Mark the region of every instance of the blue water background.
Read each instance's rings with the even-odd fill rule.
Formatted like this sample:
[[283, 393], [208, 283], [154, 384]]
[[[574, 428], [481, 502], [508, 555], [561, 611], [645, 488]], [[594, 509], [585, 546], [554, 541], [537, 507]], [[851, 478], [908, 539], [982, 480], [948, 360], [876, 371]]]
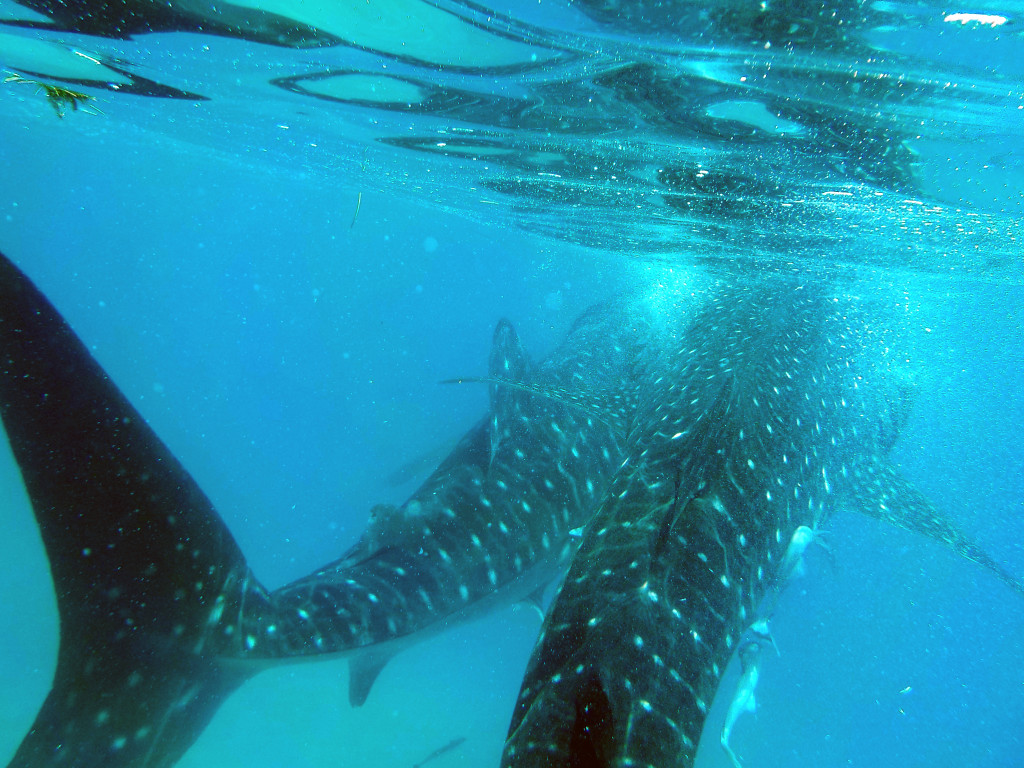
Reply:
[[[85, 123], [0, 124], [0, 247], [38, 283], [215, 503], [263, 582], [275, 587], [338, 556], [355, 540], [373, 503], [402, 501], [424, 472], [395, 488], [386, 477], [408, 460], [441, 453], [484, 412], [487, 394], [479, 388], [438, 384], [453, 375], [484, 373], [492, 327], [501, 316], [511, 318], [535, 356], [554, 346], [580, 310], [664, 269], [464, 220], [433, 205], [342, 186], [177, 143], [132, 141]], [[835, 562], [813, 550], [806, 577], [789, 588], [775, 617], [775, 634], [782, 654], [763, 663], [757, 716], [741, 719], [732, 742], [747, 766], [1024, 766], [1024, 600], [983, 571], [926, 540], [844, 511], [830, 525]], [[458, 735], [468, 740], [436, 766], [494, 766], [538, 623], [532, 612], [509, 610], [423, 643], [388, 665], [363, 710], [348, 707], [344, 661], [266, 671], [233, 695], [181, 767], [406, 768]], [[922, 369], [914, 411], [893, 455], [907, 476], [1013, 572], [1024, 575], [1024, 288], [1011, 284], [930, 280], [907, 286], [919, 309]], [[7, 445], [0, 447], [0, 495], [5, 535], [0, 538], [0, 761], [12, 754], [46, 692], [56, 651], [56, 620], [44, 554]], [[728, 766], [715, 741], [723, 713], [720, 700], [708, 724], [701, 765]], [[350, 225], [359, 192], [364, 191], [359, 217]]]

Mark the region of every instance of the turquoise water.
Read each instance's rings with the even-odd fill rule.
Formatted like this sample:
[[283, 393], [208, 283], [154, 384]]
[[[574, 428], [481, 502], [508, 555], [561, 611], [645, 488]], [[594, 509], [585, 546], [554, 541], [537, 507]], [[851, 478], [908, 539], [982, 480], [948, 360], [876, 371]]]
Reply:
[[[373, 503], [400, 503], [486, 407], [486, 392], [436, 382], [485, 370], [493, 325], [508, 316], [535, 356], [553, 347], [587, 305], [694, 264], [741, 273], [791, 260], [841, 277], [900, 281], [917, 306], [922, 367], [914, 410], [894, 453], [905, 474], [1015, 573], [1023, 575], [1024, 283], [1020, 260], [1024, 146], [1020, 23], [943, 22], [945, 10], [922, 5], [877, 10], [848, 38], [818, 20], [808, 41], [726, 16], [693, 17], [680, 5], [668, 26], [653, 8], [603, 10], [595, 5], [443, 6], [473, 24], [411, 19], [436, 7], [406, 2], [384, 26], [340, 3], [329, 20], [301, 4], [274, 6], [282, 29], [351, 31], [353, 44], [302, 48], [269, 44], [259, 33], [215, 35], [188, 28], [139, 34], [131, 41], [12, 24], [0, 29], [0, 64], [9, 72], [90, 95], [97, 112], [55, 110], [33, 83], [0, 84], [0, 247], [36, 281], [215, 503], [261, 580], [276, 587], [335, 558], [357, 539]], [[1022, 766], [1024, 604], [998, 581], [933, 544], [843, 510], [830, 525], [836, 563], [812, 553], [808, 575], [787, 591], [773, 624], [782, 655], [763, 665], [758, 715], [740, 720], [732, 743], [747, 765]], [[434, 765], [496, 766], [518, 685], [539, 626], [532, 612], [508, 609], [407, 650], [388, 665], [364, 708], [349, 708], [344, 661], [263, 672], [230, 698], [181, 766], [408, 766], [460, 735], [467, 741]], [[48, 687], [56, 650], [56, 616], [44, 552], [5, 443], [0, 471], [5, 536], [0, 537], [0, 760], [14, 753]], [[130, 93], [88, 62], [115, 59], [115, 68], [193, 96], [177, 99]], [[716, 742], [726, 702], [717, 702], [699, 764], [728, 766]], [[25, 19], [28, 9], [2, 2], [0, 19]]]

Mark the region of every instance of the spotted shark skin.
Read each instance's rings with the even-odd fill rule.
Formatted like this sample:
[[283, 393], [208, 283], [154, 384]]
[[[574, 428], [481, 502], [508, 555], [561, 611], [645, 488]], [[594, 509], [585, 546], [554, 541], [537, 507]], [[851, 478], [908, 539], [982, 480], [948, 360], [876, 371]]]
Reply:
[[54, 683], [31, 729], [10, 763], [11, 767], [170, 766], [188, 746], [222, 700], [249, 675], [222, 660], [235, 654], [236, 639], [217, 629], [222, 617], [238, 615], [253, 579], [237, 546], [203, 493], [107, 377], [49, 303], [6, 258], [0, 259], [0, 415], [32, 504], [49, 559], [62, 631]]
[[[576, 543], [568, 533], [588, 521], [610, 482], [613, 468], [621, 460], [623, 435], [575, 404], [492, 385], [492, 412], [468, 433], [440, 467], [401, 509], [386, 510], [372, 541], [363, 540], [342, 559], [270, 594], [274, 610], [247, 611], [239, 623], [247, 659], [307, 656], [362, 647], [372, 650], [367, 660], [353, 662], [352, 703], [361, 704], [382, 662], [410, 637], [441, 630], [501, 605], [526, 599], [563, 574]], [[610, 313], [592, 312], [580, 317], [563, 346], [546, 361], [532, 370], [510, 325], [503, 321], [497, 326], [490, 367], [493, 377], [526, 376], [538, 389], [555, 390], [584, 382], [619, 392], [636, 354], [635, 332]], [[627, 397], [616, 401], [624, 419], [630, 406]]]
[[[162, 768], [173, 765], [200, 733], [223, 699], [260, 669], [289, 661], [346, 656], [352, 661], [350, 699], [362, 702], [387, 659], [410, 642], [531, 594], [562, 574], [576, 543], [570, 532], [587, 525], [602, 502], [605, 516], [614, 513], [622, 484], [661, 471], [654, 415], [677, 407], [660, 361], [681, 337], [705, 351], [748, 343], [679, 320], [678, 327], [658, 331], [630, 301], [592, 309], [579, 319], [561, 348], [537, 365], [530, 363], [509, 324], [499, 323], [486, 382], [491, 391], [491, 410], [403, 507], [378, 507], [362, 539], [336, 562], [276, 591], [261, 586], [210, 502], [83, 347], [56, 311], [16, 267], [0, 255], [0, 412], [46, 545], [58, 598], [61, 632], [57, 675], [41, 711], [10, 765], [15, 768]], [[908, 514], [901, 494], [868, 493], [876, 516], [944, 539], [958, 551], [998, 570], [923, 503]], [[887, 492], [894, 487], [884, 466], [861, 470]], [[711, 490], [684, 503], [691, 512], [714, 500]], [[899, 425], [885, 425], [890, 441]], [[589, 542], [579, 567], [590, 561]]]
[[[761, 619], [766, 597], [781, 588], [794, 535], [819, 529], [837, 505], [855, 503], [862, 512], [929, 534], [974, 560], [979, 552], [884, 462], [902, 420], [902, 359], [892, 338], [871, 329], [888, 327], [856, 300], [837, 297], [800, 281], [782, 278], [744, 287], [723, 286], [712, 293], [694, 322], [688, 319], [673, 337], [672, 346], [651, 358], [625, 456], [605, 500], [587, 529], [532, 655], [513, 716], [501, 763], [504, 768], [682, 768], [693, 764], [707, 713], [729, 660]], [[980, 553], [980, 560], [1019, 591], [1020, 583]]]
[[[9, 768], [163, 768], [173, 765], [201, 732], [225, 697], [255, 673], [272, 665], [302, 659], [350, 656], [353, 666], [350, 697], [359, 704], [388, 657], [412, 641], [531, 594], [562, 573], [574, 543], [568, 532], [589, 519], [621, 458], [621, 435], [576, 407], [525, 392], [500, 392], [491, 410], [403, 507], [380, 510], [361, 541], [339, 561], [274, 592], [262, 587], [208, 499], [87, 351], [50, 303], [11, 262], [0, 254], [0, 414], [35, 513], [51, 565], [61, 621], [56, 679], [36, 719]], [[515, 375], [557, 390], [585, 380], [616, 392], [634, 354], [627, 324], [609, 325], [607, 313], [582, 316], [562, 348], [536, 366], [527, 360], [510, 325], [499, 323], [490, 374]]]

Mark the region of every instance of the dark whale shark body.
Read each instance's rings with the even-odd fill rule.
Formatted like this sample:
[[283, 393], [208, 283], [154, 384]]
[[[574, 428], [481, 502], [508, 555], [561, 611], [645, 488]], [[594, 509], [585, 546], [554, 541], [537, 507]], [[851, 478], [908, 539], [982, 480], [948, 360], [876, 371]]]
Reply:
[[[208, 499], [100, 368], [53, 307], [12, 263], [0, 256], [0, 413], [40, 528], [51, 565], [60, 619], [60, 646], [54, 686], [10, 766], [126, 766], [152, 768], [172, 765], [197, 737], [225, 697], [256, 672], [282, 662], [346, 656], [351, 660], [350, 699], [361, 704], [387, 658], [409, 643], [503, 605], [533, 598], [563, 572], [576, 541], [568, 533], [588, 521], [621, 458], [621, 424], [630, 406], [621, 386], [637, 352], [634, 330], [601, 311], [581, 316], [563, 346], [537, 365], [528, 360], [508, 322], [497, 325], [489, 375], [565, 394], [560, 399], [532, 396], [521, 389], [492, 385], [492, 409], [402, 507], [376, 507], [362, 539], [338, 561], [271, 592], [259, 583]], [[572, 398], [580, 380], [596, 384], [602, 395], [600, 419]]]
[[403, 506], [376, 508], [362, 539], [338, 561], [276, 591], [262, 586], [204, 493], [105, 374], [48, 301], [11, 262], [0, 256], [0, 413], [37, 519], [51, 565], [60, 619], [59, 661], [51, 691], [11, 763], [12, 768], [157, 768], [173, 765], [204, 728], [223, 699], [253, 674], [274, 664], [342, 656], [351, 658], [350, 699], [361, 704], [386, 660], [411, 642], [505, 604], [531, 598], [571, 567], [531, 662], [506, 749], [507, 765], [684, 765], [691, 759], [718, 676], [777, 582], [795, 529], [821, 525], [837, 501], [941, 540], [1020, 587], [898, 477], [883, 461], [904, 417], [904, 383], [850, 304], [787, 278], [742, 289], [716, 284], [666, 308], [637, 296], [586, 312], [556, 352], [536, 365], [528, 359], [509, 323], [499, 323], [489, 366], [490, 411]]
[[1019, 592], [1021, 585], [953, 527], [885, 461], [907, 414], [908, 360], [897, 333], [898, 319], [882, 297], [871, 300], [838, 295], [812, 282], [783, 276], [714, 290], [695, 314], [670, 310], [662, 343], [647, 355], [623, 462], [587, 531], [549, 615], [525, 677], [504, 752], [503, 767], [657, 768], [692, 765], [708, 711], [730, 658], [739, 650], [765, 640], [761, 630], [786, 580], [797, 567], [804, 550], [835, 509], [844, 506], [933, 537], [992, 570]]

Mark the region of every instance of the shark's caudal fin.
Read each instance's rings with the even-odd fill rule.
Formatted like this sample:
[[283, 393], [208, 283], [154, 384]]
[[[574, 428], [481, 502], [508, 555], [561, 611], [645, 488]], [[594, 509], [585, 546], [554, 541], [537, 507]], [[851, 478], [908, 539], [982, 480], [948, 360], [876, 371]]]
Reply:
[[39, 525], [49, 559], [60, 618], [60, 642], [55, 680], [39, 714], [9, 768], [159, 768], [172, 765], [196, 738], [221, 703], [254, 669], [220, 663], [217, 657], [238, 655], [235, 629], [245, 601], [259, 602], [264, 592], [253, 580], [237, 545], [198, 486], [109, 379], [49, 302], [13, 264], [0, 254], [0, 413]]

